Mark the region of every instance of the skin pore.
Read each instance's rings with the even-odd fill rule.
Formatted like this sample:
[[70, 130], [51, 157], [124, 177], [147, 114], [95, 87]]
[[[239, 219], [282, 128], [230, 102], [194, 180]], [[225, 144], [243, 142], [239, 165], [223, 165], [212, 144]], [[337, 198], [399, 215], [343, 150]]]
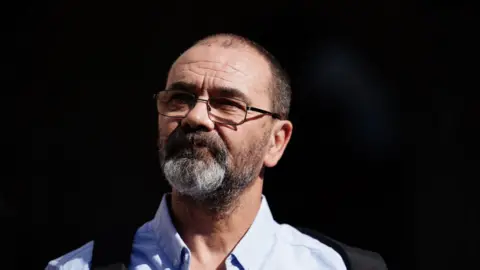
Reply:
[[[191, 269], [225, 269], [224, 261], [253, 223], [261, 204], [264, 167], [275, 167], [291, 137], [292, 125], [288, 120], [278, 120], [266, 115], [250, 111], [246, 122], [239, 126], [220, 125], [210, 120], [205, 102], [197, 102], [187, 116], [180, 120], [159, 115], [158, 121], [159, 129], [160, 158], [165, 175], [172, 187], [170, 206], [172, 219], [180, 235], [191, 251]], [[269, 92], [272, 76], [268, 62], [254, 49], [241, 43], [236, 44], [235, 38], [218, 36], [196, 44], [179, 57], [170, 70], [167, 82], [167, 89], [179, 83], [191, 86], [188, 90], [204, 100], [212, 96], [232, 95], [250, 101], [249, 105], [271, 111], [272, 104]], [[227, 94], [223, 88], [236, 90]], [[168, 146], [175, 144], [176, 148]]]

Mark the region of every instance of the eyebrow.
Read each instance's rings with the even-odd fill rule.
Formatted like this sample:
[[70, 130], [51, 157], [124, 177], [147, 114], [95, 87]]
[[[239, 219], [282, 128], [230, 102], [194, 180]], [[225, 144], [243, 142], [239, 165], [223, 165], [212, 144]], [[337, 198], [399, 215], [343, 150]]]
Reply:
[[196, 88], [197, 88], [195, 84], [184, 82], [174, 82], [169, 86], [167, 90], [179, 90], [191, 92], [195, 92]]
[[[238, 99], [242, 100], [248, 104], [250, 105], [251, 103], [251, 99], [247, 96], [240, 90], [235, 88], [229, 87], [215, 87], [210, 89], [212, 90], [212, 91], [219, 94], [220, 96], [225, 97]], [[189, 92], [194, 93], [198, 88], [196, 84], [184, 82], [173, 82], [168, 88], [168, 90], [180, 90]]]

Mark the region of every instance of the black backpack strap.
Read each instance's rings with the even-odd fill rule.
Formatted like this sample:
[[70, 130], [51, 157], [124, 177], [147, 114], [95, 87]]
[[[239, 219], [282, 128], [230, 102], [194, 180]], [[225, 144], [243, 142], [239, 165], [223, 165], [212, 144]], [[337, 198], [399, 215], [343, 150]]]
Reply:
[[335, 250], [342, 258], [346, 266], [347, 270], [387, 270], [386, 264], [382, 257], [377, 253], [349, 246], [313, 230], [305, 228], [296, 228], [301, 232], [314, 238]]
[[386, 270], [388, 269], [386, 264], [382, 257], [378, 253], [358, 248], [345, 245], [346, 253], [348, 254], [353, 270]]
[[136, 226], [116, 225], [100, 233], [94, 238], [94, 244], [90, 269], [95, 270], [118, 270], [129, 269], [131, 253], [135, 234], [138, 228]]
[[351, 264], [349, 256], [346, 251], [342, 244], [316, 231], [306, 228], [297, 228], [299, 231], [311, 237], [316, 239], [322, 243], [330, 247], [336, 251], [342, 258], [346, 266], [346, 270], [352, 270]]

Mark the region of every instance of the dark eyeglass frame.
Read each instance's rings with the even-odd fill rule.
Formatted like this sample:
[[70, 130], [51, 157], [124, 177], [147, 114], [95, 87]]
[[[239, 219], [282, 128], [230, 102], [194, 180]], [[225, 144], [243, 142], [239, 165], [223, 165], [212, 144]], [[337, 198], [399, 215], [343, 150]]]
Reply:
[[[243, 124], [248, 120], [247, 117], [249, 111], [254, 111], [266, 115], [270, 115], [272, 118], [281, 120], [282, 118], [280, 114], [275, 113], [265, 110], [256, 107], [250, 106], [244, 100], [233, 98], [227, 97], [230, 99], [236, 100], [245, 103], [246, 107], [244, 119], [238, 123], [227, 123], [215, 120], [210, 117], [210, 106], [209, 99], [205, 99], [199, 98], [193, 93], [187, 91], [171, 89], [167, 89], [159, 92], [153, 95], [157, 105], [157, 111], [162, 115], [168, 117], [180, 119], [187, 117], [190, 112], [196, 105], [200, 101], [204, 102], [208, 105], [207, 109], [210, 120], [217, 123], [226, 124], [237, 126]], [[165, 92], [170, 92], [172, 91], [181, 92], [192, 96], [193, 97], [191, 105], [188, 112], [183, 117], [173, 116], [166, 115], [159, 112], [158, 105], [158, 98], [160, 93]]]

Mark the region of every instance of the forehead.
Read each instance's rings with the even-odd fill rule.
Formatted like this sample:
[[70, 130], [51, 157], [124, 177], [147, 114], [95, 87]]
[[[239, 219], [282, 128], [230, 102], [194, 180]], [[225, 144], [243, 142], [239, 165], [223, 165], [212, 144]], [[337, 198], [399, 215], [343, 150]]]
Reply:
[[267, 62], [261, 55], [252, 49], [247, 47], [243, 48], [226, 48], [216, 45], [198, 45], [191, 48], [181, 55], [173, 65], [168, 76], [167, 86], [177, 82], [184, 82], [195, 85], [198, 89], [208, 91], [220, 87], [225, 87], [238, 89], [248, 96], [262, 94], [266, 93], [269, 86], [270, 78], [270, 70]]

